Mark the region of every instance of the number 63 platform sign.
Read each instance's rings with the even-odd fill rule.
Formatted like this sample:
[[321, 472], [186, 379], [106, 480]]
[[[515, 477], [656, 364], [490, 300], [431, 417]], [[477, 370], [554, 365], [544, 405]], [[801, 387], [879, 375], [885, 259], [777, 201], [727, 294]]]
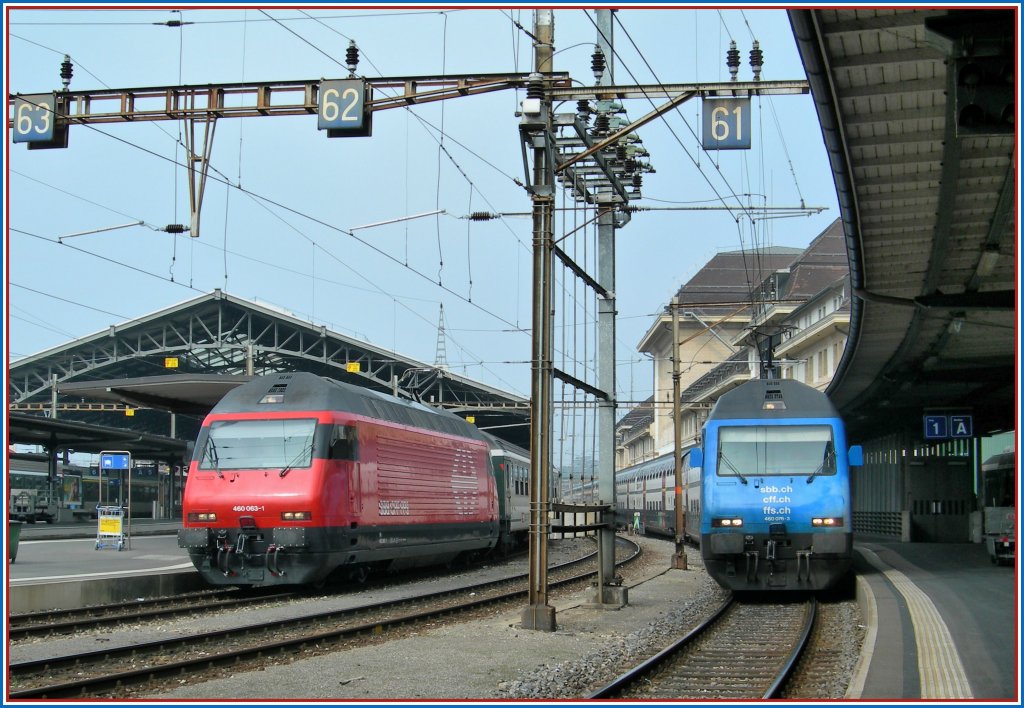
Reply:
[[751, 147], [750, 127], [751, 123], [750, 112], [750, 98], [707, 98], [702, 101], [702, 145], [704, 149], [712, 150], [733, 149], [747, 149]]
[[63, 105], [54, 94], [36, 94], [15, 96], [14, 108], [13, 143], [27, 143], [28, 149], [66, 148], [68, 144], [68, 136], [67, 123], [62, 119]]
[[318, 129], [327, 131], [328, 137], [370, 136], [372, 126], [372, 111], [368, 109], [371, 93], [364, 80], [359, 79], [325, 80], [319, 83]]

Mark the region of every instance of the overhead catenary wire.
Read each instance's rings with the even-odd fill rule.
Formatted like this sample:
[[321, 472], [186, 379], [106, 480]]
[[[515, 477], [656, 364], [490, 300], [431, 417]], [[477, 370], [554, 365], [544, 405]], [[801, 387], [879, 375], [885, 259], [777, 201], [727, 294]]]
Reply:
[[[724, 198], [705, 173], [699, 167], [698, 163], [668, 122], [666, 116], [662, 115], [659, 117], [682, 150], [698, 169], [699, 173], [707, 183], [723, 206], [728, 207]], [[650, 65], [642, 51], [633, 40], [627, 29], [617, 15], [613, 15], [613, 17], [632, 45], [658, 85], [664, 88], [664, 84]], [[640, 83], [633, 72], [623, 60], [617, 50], [612, 45], [612, 50], [616, 58], [635, 83]], [[685, 125], [700, 146], [700, 141], [696, 133], [677, 105], [674, 110], [680, 117]], [[715, 165], [716, 171], [728, 188], [733, 198], [739, 201], [736, 193], [717, 165]], [[588, 12], [583, 12], [600, 34], [601, 30]], [[652, 107], [657, 108], [652, 98], [647, 96], [648, 101]], [[741, 204], [736, 211], [748, 212]]]
[[[245, 190], [240, 188], [241, 180], [241, 168], [239, 165], [238, 185], [233, 185], [227, 177], [220, 181], [228, 187], [227, 196], [228, 194], [228, 201], [233, 190], [232, 187], [233, 187], [244, 193], [249, 192], [249, 190]], [[179, 22], [174, 25], [178, 27], [179, 43], [179, 84], [181, 77], [181, 64], [180, 59], [183, 52], [183, 43], [181, 31], [183, 24], [189, 24]], [[465, 171], [458, 167], [457, 163], [454, 163], [454, 159], [443, 145], [440, 146], [457, 167], [470, 184], [471, 190], [470, 199], [472, 199], [472, 190], [476, 189], [471, 180], [465, 175]], [[221, 250], [224, 256], [225, 266], [225, 286], [227, 279], [227, 255], [230, 251], [226, 247], [227, 234], [225, 228], [225, 247]], [[523, 332], [524, 330], [516, 323], [508, 322], [508, 320], [502, 320], [511, 326], [508, 331], [513, 332]], [[176, 157], [170, 160], [174, 165], [175, 170], [182, 166], [182, 162]], [[194, 247], [199, 246], [205, 247], [208, 244], [200, 243], [190, 240], [190, 245]], [[174, 270], [172, 264], [169, 282], [175, 282]], [[284, 206], [271, 200], [262, 200], [268, 204], [273, 204], [278, 207]], [[443, 141], [446, 134], [442, 126], [442, 130], [438, 131], [441, 137], [441, 141]], [[180, 136], [175, 140], [176, 146], [181, 146], [182, 142]], [[259, 195], [255, 195], [255, 193], [249, 193], [250, 198], [255, 198], [259, 201]], [[470, 291], [470, 296], [464, 299], [472, 305], [471, 289]], [[319, 280], [314, 271], [312, 281], [315, 282]], [[299, 210], [289, 210], [300, 215], [304, 215]], [[123, 140], [120, 141], [128, 145], [133, 145], [131, 142]], [[195, 290], [196, 288], [192, 287], [192, 282], [190, 276], [189, 283], [190, 288]], [[109, 137], [114, 137], [101, 131], [96, 131]], [[230, 202], [226, 202], [225, 208], [227, 209]], [[239, 162], [241, 162], [241, 148], [240, 151]], [[266, 17], [268, 21], [275, 18]], [[177, 188], [177, 180], [175, 180], [175, 188]], [[416, 271], [415, 267], [408, 270]], [[176, 244], [177, 240], [176, 239], [171, 243]], [[111, 260], [112, 263], [118, 263], [117, 261]], [[136, 146], [144, 150], [146, 150], [140, 146]], [[469, 243], [467, 243], [467, 249], [469, 249]], [[92, 254], [99, 258], [98, 254]], [[417, 117], [422, 122], [426, 122]], [[344, 229], [339, 230], [344, 233]], [[175, 202], [175, 207], [177, 206], [177, 202]], [[454, 294], [458, 296], [457, 292], [452, 294]], [[176, 245], [172, 247], [176, 249]], [[174, 136], [169, 136], [173, 139]], [[241, 133], [240, 135], [240, 142], [241, 140]], [[321, 225], [327, 225], [322, 223]]]
[[[305, 13], [306, 17], [293, 17], [243, 20], [233, 19], [203, 20], [192, 20], [185, 24], [194, 25], [235, 24], [246, 22], [264, 22], [272, 20], [276, 22], [291, 22], [309, 20], [347, 19], [366, 19], [384, 17], [431, 15], [454, 13], [464, 11], [457, 8], [439, 10], [413, 11], [402, 12], [398, 11], [383, 13], [357, 13], [342, 15], [330, 15], [319, 18], [314, 18]], [[140, 21], [91, 21], [69, 22], [12, 21], [9, 25], [30, 26], [142, 26], [165, 25], [171, 27], [178, 27], [164, 22]]]
[[[439, 155], [444, 154], [456, 169], [490, 207], [490, 201], [479, 190], [466, 172], [447, 148], [444, 143], [448, 141], [455, 144], [520, 187], [524, 186], [519, 180], [503, 171], [491, 162], [446, 133], [443, 128], [444, 116], [444, 102], [442, 102], [442, 123], [440, 127], [434, 125], [414, 111], [411, 106], [403, 106], [407, 113], [416, 119], [438, 145]], [[346, 65], [309, 41], [289, 29], [291, 33], [298, 37], [339, 66], [347, 69]], [[363, 53], [361, 57], [379, 74], [384, 74], [374, 63], [370, 57]], [[523, 249], [529, 251], [529, 248], [515, 232], [505, 225], [509, 232], [520, 244]], [[352, 38], [323, 22], [319, 22], [322, 26], [346, 39]], [[439, 12], [445, 19], [445, 27], [447, 27], [447, 15]], [[438, 168], [438, 185], [440, 182], [440, 169]], [[440, 236], [438, 236], [438, 246], [440, 255]], [[266, 15], [272, 20], [277, 19]], [[443, 269], [443, 256], [441, 260]]]
[[[218, 173], [210, 178], [227, 185], [250, 197], [256, 203], [265, 208], [270, 205], [311, 221], [332, 231], [347, 235], [388, 259], [484, 313], [510, 326], [512, 332], [527, 333], [522, 328], [477, 303], [468, 301], [463, 295], [445, 286], [436, 284], [429, 276], [409, 266], [405, 266], [399, 260], [365, 240], [340, 227], [242, 187], [231, 183], [230, 179]], [[69, 247], [108, 261], [122, 265], [128, 268], [198, 292], [204, 292], [190, 284], [179, 283], [172, 278], [165, 278], [124, 263], [119, 262], [70, 245]], [[171, 159], [145, 147], [133, 143], [118, 136], [112, 135], [87, 124], [86, 127], [106, 137], [125, 144], [161, 160], [172, 161]], [[337, 262], [347, 266], [343, 260], [324, 248], [324, 253]], [[28, 232], [23, 232], [44, 240], [50, 240]]]
[[[761, 248], [757, 248], [757, 238], [756, 233], [757, 221], [753, 215], [751, 209], [746, 207], [741, 207], [743, 214], [747, 217], [751, 224], [752, 234], [752, 245], [755, 246], [754, 251], [756, 274], [758, 278], [763, 271], [761, 259]], [[660, 85], [664, 85], [653, 69], [647, 61], [642, 51], [636, 44], [632, 38], [628, 30], [616, 15], [614, 18], [656, 81]], [[744, 267], [747, 274], [748, 288], [751, 298], [751, 307], [754, 307], [756, 296], [754, 292], [754, 288], [756, 284], [752, 282], [754, 274], [752, 274], [746, 260], [746, 249], [743, 247], [741, 251], [743, 259]], [[727, 187], [732, 193], [733, 197], [739, 201], [735, 191], [717, 164], [715, 164], [715, 168]], [[697, 138], [696, 133], [679, 111], [677, 106], [676, 110], [695, 139]], [[742, 230], [737, 217], [737, 228], [740, 239], [741, 247], [743, 243]], [[718, 192], [707, 178], [701, 170], [702, 175], [705, 179], [716, 195], [720, 196]], [[719, 10], [719, 15], [731, 40], [732, 36], [725, 22], [724, 18]], [[689, 152], [670, 128], [672, 134], [683, 148], [687, 155], [690, 156]], [[632, 77], [636, 81], [635, 77], [628, 67], [625, 67]], [[652, 105], [655, 104], [648, 98]], [[586, 17], [590, 18], [589, 13]], [[722, 202], [725, 205], [724, 199]], [[593, 24], [597, 27], [596, 23]]]

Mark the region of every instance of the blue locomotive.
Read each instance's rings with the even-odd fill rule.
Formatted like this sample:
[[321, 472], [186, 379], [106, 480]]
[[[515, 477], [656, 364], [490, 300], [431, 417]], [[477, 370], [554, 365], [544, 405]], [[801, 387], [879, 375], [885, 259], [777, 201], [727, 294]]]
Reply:
[[861, 446], [847, 447], [845, 429], [837, 410], [822, 392], [794, 380], [752, 380], [727, 393], [718, 400], [705, 423], [702, 447], [689, 452], [689, 464], [701, 469], [700, 549], [708, 572], [721, 585], [734, 591], [821, 590], [832, 586], [849, 574], [852, 556], [852, 523], [850, 467], [864, 464]]

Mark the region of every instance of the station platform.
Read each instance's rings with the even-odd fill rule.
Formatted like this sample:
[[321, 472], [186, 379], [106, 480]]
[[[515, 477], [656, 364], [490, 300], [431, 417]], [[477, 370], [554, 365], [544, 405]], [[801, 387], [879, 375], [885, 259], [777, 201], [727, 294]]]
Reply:
[[858, 576], [858, 596], [867, 630], [857, 673], [846, 698], [867, 700], [966, 699], [1020, 703], [1020, 612], [1019, 577], [1014, 567], [992, 566], [984, 544], [902, 543], [859, 539], [855, 544], [855, 566]]
[[[855, 544], [858, 596], [867, 633], [847, 699], [864, 701], [939, 700], [969, 699], [1020, 704], [1019, 579], [1014, 567], [992, 566], [983, 544], [931, 544], [859, 539]], [[135, 523], [129, 550], [95, 549], [95, 530], [82, 523], [69, 526], [25, 525], [17, 562], [8, 566], [9, 587], [8, 608], [12, 614], [50, 608], [125, 601], [206, 587], [177, 543], [175, 532], [181, 522], [144, 520]], [[631, 602], [643, 606], [643, 584], [630, 589]]]
[[105, 547], [96, 550], [97, 520], [64, 524], [22, 524], [16, 562], [7, 565], [8, 593], [7, 599], [8, 611], [14, 613], [112, 603], [190, 591], [206, 587], [184, 551], [177, 546], [176, 533], [181, 521], [143, 519], [133, 521], [123, 550]]

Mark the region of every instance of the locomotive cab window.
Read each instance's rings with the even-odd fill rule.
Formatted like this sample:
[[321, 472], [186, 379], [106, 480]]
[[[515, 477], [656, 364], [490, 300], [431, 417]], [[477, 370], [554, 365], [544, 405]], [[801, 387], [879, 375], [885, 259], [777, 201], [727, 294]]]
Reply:
[[335, 425], [332, 430], [329, 448], [329, 458], [336, 460], [354, 460], [358, 459], [358, 440], [357, 431], [354, 426], [347, 426]]
[[254, 420], [214, 421], [210, 426], [200, 458], [199, 468], [205, 470], [265, 469], [270, 468], [307, 468], [311, 465], [316, 421], [312, 419], [266, 419]]
[[795, 425], [781, 426], [722, 427], [719, 432], [719, 447], [717, 465], [717, 475], [724, 477], [766, 476], [807, 476], [834, 475], [836, 471], [836, 456], [831, 426], [825, 425]]
[[983, 506], [988, 507], [1015, 507], [1015, 470], [1011, 466], [984, 471]]

